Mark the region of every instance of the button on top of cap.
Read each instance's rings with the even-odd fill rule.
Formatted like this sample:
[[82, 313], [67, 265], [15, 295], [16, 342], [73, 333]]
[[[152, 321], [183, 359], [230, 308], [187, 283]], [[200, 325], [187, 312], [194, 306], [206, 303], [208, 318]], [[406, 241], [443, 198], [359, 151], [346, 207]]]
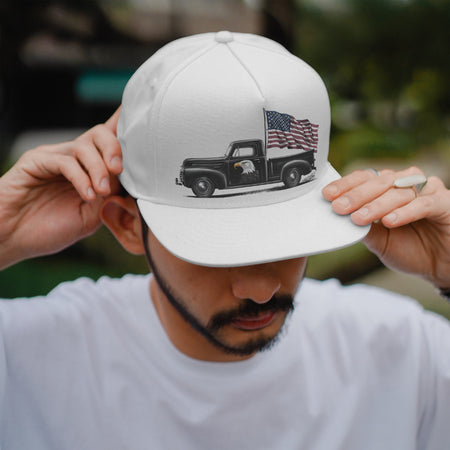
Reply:
[[219, 43], [228, 43], [232, 41], [233, 41], [233, 36], [231, 32], [227, 31], [218, 31], [215, 36], [215, 40]]

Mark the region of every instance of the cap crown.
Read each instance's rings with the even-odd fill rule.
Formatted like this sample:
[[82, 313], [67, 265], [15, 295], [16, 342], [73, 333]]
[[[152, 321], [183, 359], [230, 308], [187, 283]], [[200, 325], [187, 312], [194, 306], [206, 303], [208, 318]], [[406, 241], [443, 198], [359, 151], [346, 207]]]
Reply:
[[[117, 133], [123, 150], [124, 166], [121, 181], [130, 194], [137, 198], [163, 204], [199, 208], [220, 208], [254, 206], [283, 201], [310, 191], [325, 170], [327, 160], [330, 124], [330, 108], [325, 86], [317, 73], [308, 65], [275, 42], [263, 37], [247, 34], [221, 32], [197, 35], [177, 40], [163, 47], [138, 69], [125, 88]], [[257, 180], [235, 186], [235, 191], [221, 190], [209, 198], [197, 198], [180, 180], [180, 169], [190, 163], [185, 161], [195, 157], [198, 164], [204, 163], [208, 168], [222, 164], [232, 144], [238, 142], [261, 142], [263, 156], [260, 169], [264, 174]], [[288, 143], [283, 147], [281, 140], [286, 138], [286, 130], [295, 125], [306, 124], [303, 139], [313, 139], [315, 172], [315, 180], [289, 189], [274, 189], [269, 180], [271, 155], [277, 158], [308, 150]], [[253, 176], [259, 169], [255, 168], [255, 162], [245, 158], [236, 163], [234, 159], [221, 169], [225, 184], [232, 170], [239, 170], [242, 176]], [[274, 140], [270, 146], [268, 139], [271, 132]]]

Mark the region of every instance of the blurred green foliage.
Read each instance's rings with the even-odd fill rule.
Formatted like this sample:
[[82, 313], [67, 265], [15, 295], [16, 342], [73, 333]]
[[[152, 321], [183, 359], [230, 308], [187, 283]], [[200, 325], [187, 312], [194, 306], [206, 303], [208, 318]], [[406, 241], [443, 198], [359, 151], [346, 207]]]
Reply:
[[149, 269], [144, 257], [132, 255], [125, 251], [104, 226], [94, 235], [89, 237], [54, 256], [49, 256], [23, 261], [0, 272], [0, 298], [29, 297], [46, 294], [53, 288], [62, 282], [85, 276], [96, 280], [102, 276], [119, 277], [127, 273], [148, 273]]
[[336, 9], [325, 9], [318, 7], [322, 3], [300, 2], [297, 13], [297, 43], [295, 51], [321, 74], [329, 91], [332, 108], [332, 128], [330, 161], [340, 169], [355, 159], [377, 156], [399, 158], [410, 158], [422, 149], [433, 150], [436, 142], [448, 138], [450, 125], [450, 2], [443, 0], [343, 0], [335, 3]]

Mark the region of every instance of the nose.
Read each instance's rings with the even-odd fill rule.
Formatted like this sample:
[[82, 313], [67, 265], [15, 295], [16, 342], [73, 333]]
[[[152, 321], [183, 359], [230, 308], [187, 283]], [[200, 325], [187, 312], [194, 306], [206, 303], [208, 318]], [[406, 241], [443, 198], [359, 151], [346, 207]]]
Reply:
[[276, 270], [271, 264], [261, 264], [258, 265], [243, 267], [232, 269], [232, 275], [231, 286], [233, 295], [237, 298], [242, 299], [250, 299], [258, 303], [266, 303], [272, 298], [274, 294], [280, 290], [281, 283]]

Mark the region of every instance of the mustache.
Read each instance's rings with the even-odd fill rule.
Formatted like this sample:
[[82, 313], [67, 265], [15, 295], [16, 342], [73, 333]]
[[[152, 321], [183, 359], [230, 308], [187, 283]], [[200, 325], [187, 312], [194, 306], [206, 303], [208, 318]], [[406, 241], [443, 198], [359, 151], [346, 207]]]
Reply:
[[246, 299], [236, 308], [227, 311], [223, 311], [216, 314], [211, 318], [207, 326], [210, 331], [216, 331], [224, 326], [229, 324], [234, 320], [241, 317], [246, 317], [251, 318], [269, 312], [281, 312], [292, 311], [294, 308], [294, 300], [292, 295], [275, 295], [268, 302], [261, 304], [257, 303], [250, 299]]

